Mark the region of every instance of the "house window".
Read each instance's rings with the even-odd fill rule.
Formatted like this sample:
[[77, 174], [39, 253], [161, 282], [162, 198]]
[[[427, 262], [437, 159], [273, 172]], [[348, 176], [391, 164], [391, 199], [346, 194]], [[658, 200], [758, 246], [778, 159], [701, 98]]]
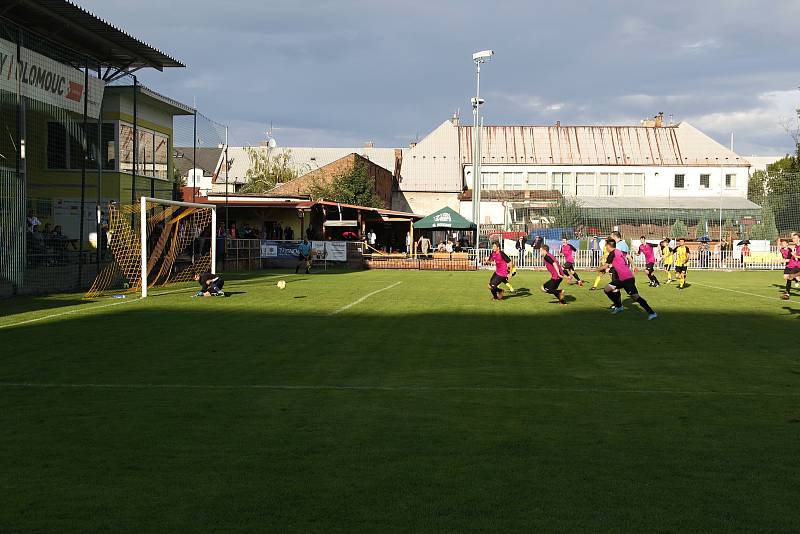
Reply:
[[509, 190], [523, 190], [523, 172], [505, 172], [504, 175], [504, 189]]
[[547, 177], [547, 173], [543, 172], [529, 172], [527, 176], [528, 182], [528, 188], [532, 190], [548, 190]]
[[600, 179], [599, 196], [615, 196], [619, 195], [618, 187], [619, 187], [619, 173], [600, 173]]
[[700, 177], [700, 185], [701, 189], [709, 189], [710, 185], [710, 175], [708, 174], [701, 174]]
[[735, 174], [726, 174], [725, 177], [725, 187], [728, 188], [734, 188], [736, 187], [735, 178]]
[[[97, 169], [98, 140], [97, 123], [88, 123], [85, 130], [83, 123], [71, 122], [66, 124], [58, 122], [49, 122], [47, 129], [47, 165], [48, 169], [69, 170], [79, 170], [83, 169], [84, 145], [86, 148], [86, 169]], [[116, 140], [114, 123], [101, 123], [101, 144], [99, 148], [102, 170], [116, 170]]]
[[[167, 179], [169, 138], [165, 135], [139, 127], [137, 131], [137, 148], [136, 175]], [[126, 123], [120, 123], [120, 172], [131, 172], [133, 168], [133, 126]]]
[[487, 190], [499, 190], [499, 172], [485, 172], [481, 174], [481, 185], [482, 189]]
[[572, 173], [558, 172], [553, 172], [553, 189], [559, 191], [563, 195], [573, 195], [575, 190], [573, 174]]
[[596, 177], [595, 173], [577, 173], [576, 178], [576, 196], [595, 196], [596, 193], [595, 188]]
[[674, 188], [677, 189], [683, 189], [685, 186], [685, 175], [683, 174], [676, 174], [674, 177]]
[[622, 195], [628, 197], [639, 197], [644, 196], [644, 173], [625, 173], [623, 176], [623, 188]]

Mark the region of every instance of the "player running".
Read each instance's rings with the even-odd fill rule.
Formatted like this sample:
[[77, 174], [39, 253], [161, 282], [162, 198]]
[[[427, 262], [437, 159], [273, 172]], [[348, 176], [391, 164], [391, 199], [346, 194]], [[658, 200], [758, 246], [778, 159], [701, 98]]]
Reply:
[[667, 276], [666, 284], [673, 283], [672, 271], [674, 263], [674, 250], [670, 246], [670, 240], [666, 238], [659, 243], [662, 259], [663, 269]]
[[303, 240], [298, 246], [298, 262], [296, 266], [295, 274], [297, 274], [301, 265], [305, 264], [305, 274], [309, 274], [312, 264], [312, 255], [311, 257], [312, 246], [307, 239], [303, 239]]
[[678, 288], [682, 290], [685, 286], [689, 261], [691, 257], [691, 253], [689, 248], [685, 243], [685, 238], [679, 238], [678, 241], [677, 246], [674, 250], [676, 275], [679, 280]]
[[574, 267], [574, 253], [577, 251], [573, 245], [569, 243], [567, 239], [562, 239], [562, 244], [560, 250], [560, 254], [564, 257], [563, 272], [568, 275], [568, 285], [572, 284], [573, 277], [579, 286], [583, 286], [584, 282], [581, 280]]
[[786, 300], [790, 299], [790, 294], [792, 282], [800, 271], [796, 266], [795, 255], [794, 250], [790, 247], [787, 239], [782, 238], [778, 240], [779, 248], [779, 253], [783, 262], [785, 263], [785, 267], [783, 275], [785, 282], [785, 291], [781, 297]]
[[649, 281], [649, 287], [659, 287], [660, 283], [654, 274], [655, 266], [655, 251], [654, 246], [647, 242], [644, 236], [640, 236], [641, 243], [637, 251], [637, 255], [644, 255], [645, 261], [645, 268]]
[[794, 231], [791, 236], [792, 242], [795, 247], [794, 251], [795, 269], [797, 270], [794, 282], [794, 288], [800, 288], [800, 233]]
[[502, 282], [508, 285], [509, 275], [512, 263], [508, 255], [503, 252], [500, 247], [499, 242], [495, 241], [492, 244], [492, 251], [489, 257], [485, 260], [484, 264], [489, 264], [494, 263], [495, 267], [495, 271], [489, 281], [489, 288], [494, 300], [504, 300], [503, 290], [498, 287]]
[[201, 290], [195, 296], [211, 297], [224, 296], [224, 292], [222, 290], [224, 283], [223, 278], [219, 275], [206, 272], [201, 274], [198, 273], [194, 275], [194, 280], [200, 284]]
[[636, 287], [634, 274], [629, 265], [630, 259], [623, 254], [620, 250], [616, 248], [616, 241], [610, 238], [606, 240], [606, 246], [607, 256], [602, 267], [606, 270], [614, 269], [615, 276], [611, 283], [606, 286], [605, 291], [606, 294], [613, 304], [612, 313], [617, 314], [624, 311], [620, 289], [624, 289], [632, 299], [640, 305], [648, 314], [648, 321], [657, 318], [656, 312], [651, 308], [647, 302], [638, 292]]
[[539, 252], [551, 277], [541, 288], [543, 292], [551, 294], [557, 298], [560, 304], [565, 305], [564, 294], [564, 290], [557, 289], [563, 280], [564, 271], [558, 261], [550, 252], [549, 245], [543, 244], [540, 248]]
[[[626, 241], [622, 239], [621, 233], [618, 231], [612, 231], [609, 238], [614, 239], [617, 245], [617, 249], [626, 257], [629, 255], [629, 247]], [[598, 269], [598, 273], [596, 277], [593, 286], [589, 289], [594, 291], [597, 287], [605, 271], [601, 269]], [[613, 267], [609, 271], [612, 278], [612, 283], [616, 279]], [[631, 267], [634, 273], [636, 271], [635, 267], [631, 263]]]

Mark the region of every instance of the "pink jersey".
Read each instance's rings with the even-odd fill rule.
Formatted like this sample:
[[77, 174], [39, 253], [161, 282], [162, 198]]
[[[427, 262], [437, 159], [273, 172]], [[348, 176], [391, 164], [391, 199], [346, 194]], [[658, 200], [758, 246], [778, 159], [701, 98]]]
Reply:
[[788, 267], [793, 268], [800, 268], [800, 245], [795, 246], [794, 254], [795, 258], [793, 259], [794, 260], [789, 262]]
[[654, 249], [652, 245], [648, 243], [642, 243], [639, 248], [639, 253], [643, 254], [645, 258], [645, 262], [649, 264], [650, 263], [656, 263]]
[[623, 252], [617, 249], [613, 249], [607, 256], [606, 263], [610, 264], [616, 273], [616, 278], [620, 281], [624, 281], [634, 277], [630, 269], [627, 261]]
[[555, 258], [552, 254], [548, 252], [544, 258], [545, 265], [551, 276], [551, 279], [558, 280], [562, 278], [560, 273], [561, 271], [559, 262]]
[[508, 257], [501, 251], [493, 251], [490, 256], [490, 258], [495, 264], [495, 271], [498, 275], [503, 277], [507, 277], [509, 273], [509, 262]]
[[783, 248], [783, 247], [779, 249], [781, 256], [784, 260], [788, 260], [786, 266], [789, 268], [795, 267], [794, 266], [795, 261], [793, 257], [793, 250], [789, 247]]
[[570, 244], [568, 243], [561, 246], [560, 252], [564, 257], [566, 263], [574, 263], [574, 256], [575, 248]]

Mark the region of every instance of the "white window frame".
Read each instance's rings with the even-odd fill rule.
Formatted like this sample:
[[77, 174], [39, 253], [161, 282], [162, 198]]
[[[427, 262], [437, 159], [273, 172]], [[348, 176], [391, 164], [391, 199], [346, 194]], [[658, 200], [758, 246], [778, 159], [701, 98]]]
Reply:
[[[582, 196], [584, 197], [589, 196], [593, 197], [596, 196], [597, 190], [597, 175], [593, 172], [577, 172], [575, 180], [575, 192], [576, 196]], [[591, 184], [581, 184], [581, 178], [587, 178], [587, 177], [591, 178]], [[582, 191], [581, 188], [586, 188], [587, 191]]]
[[644, 196], [644, 173], [623, 173], [621, 182], [621, 196], [630, 197], [640, 197]]
[[[493, 171], [491, 172], [481, 172], [481, 190], [500, 190], [500, 173]], [[488, 178], [490, 178], [493, 177], [493, 180], [489, 181]]]
[[724, 176], [724, 185], [725, 189], [736, 189], [736, 179], [737, 175], [734, 173], [726, 173]]
[[[524, 176], [523, 172], [519, 171], [512, 171], [508, 172], [503, 172], [503, 189], [508, 190], [524, 190], [525, 186], [524, 180]], [[513, 183], [509, 180], [510, 176], [516, 178]]]
[[600, 173], [599, 182], [599, 187], [598, 196], [602, 196], [606, 197], [611, 196], [619, 196], [620, 192], [620, 183], [619, 179], [620, 173], [614, 172], [604, 172]]
[[[702, 173], [704, 174], [700, 174], [699, 186], [701, 190], [711, 189], [710, 188], [710, 179], [711, 175], [710, 174]], [[706, 183], [704, 185], [704, 178]]]
[[[549, 177], [547, 172], [528, 172], [526, 181], [527, 185], [527, 189], [532, 190], [547, 190], [551, 189], [549, 185]], [[539, 178], [542, 179], [540, 184]]]
[[575, 186], [575, 175], [571, 172], [552, 172], [552, 189], [558, 191], [563, 195], [574, 196]]
[[[687, 188], [686, 185], [687, 185], [686, 176], [685, 174], [674, 174], [673, 179], [673, 189], [680, 189], [682, 190]], [[679, 187], [677, 184], [678, 177], [681, 177], [682, 183], [683, 184]]]

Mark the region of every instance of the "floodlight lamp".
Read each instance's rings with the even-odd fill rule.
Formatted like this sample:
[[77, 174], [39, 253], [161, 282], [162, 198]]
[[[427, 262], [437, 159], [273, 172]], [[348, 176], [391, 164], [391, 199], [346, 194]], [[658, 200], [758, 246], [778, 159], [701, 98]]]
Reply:
[[491, 59], [494, 54], [494, 50], [485, 50], [474, 53], [472, 57], [473, 61], [479, 62], [483, 62]]

